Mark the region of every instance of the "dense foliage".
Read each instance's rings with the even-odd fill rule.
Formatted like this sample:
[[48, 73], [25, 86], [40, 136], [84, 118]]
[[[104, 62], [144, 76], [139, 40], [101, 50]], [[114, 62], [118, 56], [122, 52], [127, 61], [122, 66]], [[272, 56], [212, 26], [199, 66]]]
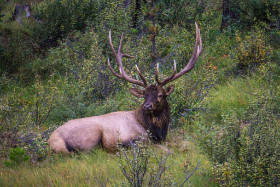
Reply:
[[[47, 144], [48, 137], [54, 129], [68, 120], [77, 118], [102, 114], [120, 110], [135, 110], [143, 101], [135, 98], [127, 91], [133, 86], [113, 76], [107, 68], [107, 58], [113, 59], [108, 42], [108, 31], [112, 30], [113, 46], [118, 46], [121, 33], [124, 32], [123, 52], [137, 57], [124, 60], [124, 66], [129, 75], [139, 79], [135, 66], [136, 64], [151, 83], [155, 83], [154, 76], [156, 64], [160, 64], [160, 79], [172, 74], [172, 62], [176, 59], [178, 71], [185, 66], [192, 54], [195, 40], [195, 21], [200, 26], [203, 43], [203, 52], [193, 71], [173, 82], [176, 89], [169, 99], [172, 121], [169, 129], [183, 131], [181, 139], [191, 141], [198, 146], [209, 159], [212, 166], [212, 171], [201, 171], [201, 175], [211, 176], [217, 184], [228, 186], [279, 186], [280, 130], [280, 80], [280, 2], [271, 0], [222, 1], [214, 0], [169, 0], [126, 0], [122, 1], [110, 0], [64, 0], [30, 1], [32, 8], [32, 17], [19, 22], [10, 20], [15, 5], [22, 1], [0, 1], [0, 154], [5, 160], [4, 168], [17, 169], [18, 165], [30, 163], [38, 164], [42, 161], [51, 162], [52, 156]], [[163, 168], [140, 168], [148, 165], [137, 165], [139, 160], [129, 163], [127, 159], [137, 151], [140, 160], [151, 154], [150, 150], [142, 147], [133, 147], [130, 152], [125, 149], [121, 150], [123, 154], [120, 159], [121, 170], [131, 186], [138, 181], [133, 172], [145, 169], [149, 172], [150, 181], [143, 176], [138, 186], [152, 182], [156, 187], [174, 183], [170, 178], [171, 174], [156, 180], [155, 175]], [[191, 154], [184, 148], [179, 148], [173, 143], [167, 142], [167, 147], [182, 154]], [[112, 60], [113, 69], [118, 70], [116, 63]], [[183, 167], [187, 167], [189, 161], [184, 161]], [[165, 164], [165, 160], [162, 160], [156, 164]]]

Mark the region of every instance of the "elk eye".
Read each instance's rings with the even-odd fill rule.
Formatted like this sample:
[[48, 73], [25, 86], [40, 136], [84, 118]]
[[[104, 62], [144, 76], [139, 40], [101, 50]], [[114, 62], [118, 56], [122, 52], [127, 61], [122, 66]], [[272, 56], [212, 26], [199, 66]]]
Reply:
[[161, 98], [161, 97], [164, 95], [160, 94], [157, 96]]

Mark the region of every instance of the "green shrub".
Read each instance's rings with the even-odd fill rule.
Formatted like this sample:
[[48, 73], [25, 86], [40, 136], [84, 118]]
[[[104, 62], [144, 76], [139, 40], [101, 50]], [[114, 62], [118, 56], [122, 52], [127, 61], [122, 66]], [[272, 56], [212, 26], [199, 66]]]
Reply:
[[1, 144], [0, 154], [4, 156], [4, 155], [7, 156], [9, 148], [17, 146], [19, 132], [28, 127], [26, 125], [32, 124], [32, 122], [31, 115], [27, 113], [28, 109], [27, 103], [28, 104], [29, 103], [24, 96], [24, 92], [23, 89], [18, 89], [17, 91], [13, 90], [14, 91], [9, 92], [9, 94], [5, 93], [6, 94], [1, 95], [0, 99], [1, 103], [0, 116], [1, 123], [0, 132], [1, 136], [0, 140]]
[[[245, 27], [249, 28], [253, 25], [257, 24], [262, 23], [266, 24], [269, 28], [276, 29], [277, 28], [277, 24], [279, 24], [279, 8], [280, 4], [279, 1], [265, 0], [246, 0], [244, 1], [239, 1], [239, 6], [238, 8], [240, 9], [241, 15], [240, 17], [242, 26]], [[278, 28], [279, 30], [279, 25]]]
[[[46, 126], [49, 126], [50, 122], [50, 117], [53, 111], [63, 99], [61, 96], [61, 89], [57, 89], [61, 85], [61, 81], [55, 81], [53, 75], [47, 82], [43, 82], [38, 76], [35, 79], [35, 83], [32, 87], [30, 86], [25, 88], [19, 87], [15, 87], [15, 85], [7, 85], [3, 86], [3, 95], [1, 92], [0, 102], [1, 100], [0, 109], [0, 119], [1, 123], [0, 132], [1, 136], [0, 141], [1, 145], [0, 154], [3, 156], [7, 156], [8, 151], [10, 147], [16, 147], [18, 146], [27, 147], [31, 144], [38, 145], [40, 141], [36, 142], [35, 139], [38, 138], [42, 140], [41, 135], [38, 135], [38, 131], [40, 132], [44, 130]], [[28, 152], [32, 155], [37, 155], [35, 150]], [[6, 84], [13, 84], [12, 80], [6, 82]]]
[[7, 167], [9, 167], [20, 166], [18, 165], [29, 160], [30, 159], [28, 155], [26, 155], [26, 153], [23, 147], [16, 147], [18, 148], [14, 148], [10, 149], [9, 158], [9, 160], [5, 160], [4, 163]]
[[35, 133], [31, 134], [27, 132], [20, 138], [20, 145], [25, 147], [26, 151], [30, 156], [30, 161], [34, 164], [38, 162], [41, 162], [45, 160], [49, 154], [50, 153], [50, 149], [48, 145], [48, 140], [50, 136], [50, 135], [57, 127], [57, 125], [53, 126], [54, 125], [51, 126], [41, 133]]
[[34, 17], [39, 20], [39, 23], [35, 29], [34, 33], [39, 39], [41, 47], [50, 47], [56, 44], [58, 39], [62, 39], [69, 33], [76, 31], [84, 31], [86, 28], [89, 22], [97, 23], [95, 19], [99, 13], [106, 4], [106, 1], [82, 0], [73, 0], [75, 1], [67, 0], [63, 1], [57, 0], [49, 0], [41, 3], [35, 6], [34, 13]]
[[21, 24], [17, 22], [7, 24], [6, 22], [1, 29], [0, 41], [1, 43], [2, 52], [0, 56], [0, 62], [1, 60], [0, 69], [1, 72], [16, 73], [22, 72], [23, 67], [30, 63], [30, 62], [36, 55], [35, 48], [36, 50], [36, 42], [31, 36], [32, 23], [26, 23], [26, 25]]
[[226, 186], [242, 186], [246, 185], [261, 186], [273, 186], [279, 184], [280, 152], [280, 124], [279, 126], [280, 114], [279, 108], [280, 100], [276, 95], [268, 95], [264, 91], [263, 94], [255, 97], [250, 103], [242, 118], [234, 116], [234, 113], [223, 115], [220, 124], [213, 123], [210, 131], [208, 128], [208, 135], [204, 136], [204, 139], [201, 139], [202, 145], [207, 153], [214, 163], [213, 172], [220, 184]]
[[[212, 3], [206, 2], [202, 2], [198, 3], [197, 1], [191, 0], [179, 0], [181, 1], [173, 0], [165, 0], [159, 2], [159, 20], [162, 24], [162, 25], [167, 23], [169, 24], [173, 24], [180, 25], [183, 27], [189, 27], [189, 24], [192, 24], [198, 18], [204, 17], [203, 13], [204, 15], [208, 10], [206, 9], [210, 9], [214, 12], [213, 10], [215, 10], [218, 3], [214, 1], [210, 2]], [[209, 15], [208, 18], [212, 16], [213, 15]]]
[[[98, 18], [98, 23], [94, 25], [91, 25], [92, 28], [95, 28], [99, 36], [98, 39], [98, 45], [102, 50], [103, 53], [107, 55], [105, 56], [110, 58], [114, 56], [109, 54], [112, 54], [109, 46], [108, 35], [109, 30], [113, 31], [112, 32], [112, 41], [115, 48], [116, 50], [118, 46], [120, 41], [120, 37], [121, 33], [124, 33], [123, 44], [124, 45], [130, 46], [131, 45], [135, 45], [135, 40], [130, 39], [131, 35], [132, 22], [132, 12], [134, 9], [133, 5], [135, 4], [131, 2], [126, 4], [125, 2], [121, 1], [109, 0], [108, 3], [106, 7], [104, 7], [103, 11], [99, 13]], [[134, 54], [129, 51], [123, 45], [123, 47], [122, 51], [125, 53], [132, 54]], [[127, 42], [128, 39], [130, 43]], [[112, 66], [114, 67], [113, 63]]]
[[199, 113], [209, 109], [203, 104], [207, 97], [210, 90], [216, 83], [216, 79], [215, 72], [217, 71], [213, 70], [205, 69], [201, 67], [202, 69], [197, 73], [193, 71], [192, 74], [181, 77], [173, 83], [175, 86], [175, 91], [169, 99], [171, 114], [173, 124], [185, 125], [189, 126], [191, 122], [195, 121], [195, 120]]
[[62, 79], [63, 86], [56, 90], [63, 92], [63, 98], [54, 112], [50, 115], [51, 123], [59, 123], [66, 120], [71, 119], [88, 116], [88, 115], [93, 114], [97, 111], [98, 106], [101, 105], [102, 101], [111, 95], [120, 90], [120, 85], [126, 84], [110, 73], [106, 63], [107, 59], [102, 53], [102, 50], [99, 45], [99, 35], [92, 30], [90, 30], [83, 34], [78, 32], [70, 38], [61, 43], [59, 47], [55, 50], [51, 50], [47, 59], [37, 61], [38, 64], [34, 63], [34, 71], [44, 75], [48, 74], [49, 72], [63, 75], [63, 77], [59, 76], [58, 80]]
[[236, 34], [236, 37], [237, 45], [235, 53], [235, 57], [237, 64], [237, 70], [241, 73], [246, 73], [247, 70], [252, 70], [262, 64], [267, 63], [267, 62], [272, 51], [272, 50], [268, 43], [266, 43], [264, 36], [264, 32], [257, 28], [256, 29], [247, 34], [243, 39], [240, 35], [241, 34]]

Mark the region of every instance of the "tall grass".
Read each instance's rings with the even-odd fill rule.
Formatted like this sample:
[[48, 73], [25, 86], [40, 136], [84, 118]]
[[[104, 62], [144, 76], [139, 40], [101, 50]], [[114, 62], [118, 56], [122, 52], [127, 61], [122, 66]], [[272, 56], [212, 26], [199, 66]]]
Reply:
[[[119, 157], [114, 153], [108, 153], [102, 149], [96, 149], [89, 153], [83, 153], [66, 156], [56, 155], [51, 155], [42, 163], [35, 166], [28, 164], [24, 164], [14, 168], [10, 168], [6, 167], [1, 164], [0, 175], [0, 186], [128, 186], [128, 183], [122, 173], [119, 166]], [[211, 166], [211, 164], [205, 155], [201, 154], [199, 148], [191, 142], [185, 140], [181, 133], [177, 130], [173, 130], [170, 134], [167, 142], [159, 146], [149, 147], [154, 150], [157, 155], [159, 155], [168, 149], [172, 154], [169, 156], [167, 164], [168, 168], [165, 175], [172, 177], [172, 181], [177, 184], [181, 184], [184, 180], [188, 171], [192, 171], [198, 162], [200, 162], [200, 167], [185, 185], [198, 186], [216, 186], [209, 175]], [[153, 161], [149, 164], [148, 168], [154, 168], [158, 165]]]
[[[213, 119], [219, 121], [222, 115], [226, 115], [230, 114], [237, 117], [244, 117], [245, 111], [253, 99], [265, 89], [268, 89], [268, 85], [259, 81], [259, 77], [257, 75], [255, 76], [243, 78], [241, 77], [235, 79], [231, 79], [224, 84], [220, 84], [210, 91], [209, 95], [206, 99], [206, 104], [209, 109], [213, 115], [212, 116]], [[209, 120], [212, 121], [214, 120]]]

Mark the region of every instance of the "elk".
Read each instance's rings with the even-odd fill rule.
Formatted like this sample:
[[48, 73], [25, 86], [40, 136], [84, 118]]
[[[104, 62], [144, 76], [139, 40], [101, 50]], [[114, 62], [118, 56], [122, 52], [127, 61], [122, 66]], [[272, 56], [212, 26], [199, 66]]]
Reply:
[[202, 43], [199, 28], [195, 22], [196, 32], [196, 41], [192, 56], [187, 65], [178, 73], [176, 73], [176, 61], [174, 61], [174, 70], [172, 74], [161, 81], [159, 79], [159, 65], [157, 64], [155, 76], [156, 84], [148, 85], [144, 77], [136, 65], [137, 71], [141, 79], [141, 81], [132, 78], [127, 75], [124, 69], [122, 62], [122, 57], [131, 58], [135, 57], [130, 55], [121, 53], [123, 34], [121, 36], [119, 47], [117, 53], [112, 45], [111, 32], [109, 30], [109, 44], [115, 58], [119, 66], [120, 74], [114, 71], [110, 64], [110, 61], [108, 57], [108, 66], [111, 72], [117, 77], [130, 83], [143, 87], [143, 90], [134, 88], [130, 89], [130, 92], [135, 96], [139, 98], [144, 98], [144, 102], [137, 110], [131, 111], [121, 111], [110, 113], [103, 115], [70, 120], [58, 128], [52, 133], [48, 142], [50, 146], [55, 152], [62, 153], [68, 153], [71, 151], [89, 151], [95, 147], [100, 146], [104, 148], [108, 151], [114, 151], [119, 143], [126, 145], [142, 137], [148, 137], [147, 132], [151, 134], [150, 138], [156, 143], [159, 142], [164, 141], [167, 135], [170, 119], [170, 110], [167, 98], [174, 90], [174, 85], [163, 87], [193, 69], [196, 62], [202, 51]]

